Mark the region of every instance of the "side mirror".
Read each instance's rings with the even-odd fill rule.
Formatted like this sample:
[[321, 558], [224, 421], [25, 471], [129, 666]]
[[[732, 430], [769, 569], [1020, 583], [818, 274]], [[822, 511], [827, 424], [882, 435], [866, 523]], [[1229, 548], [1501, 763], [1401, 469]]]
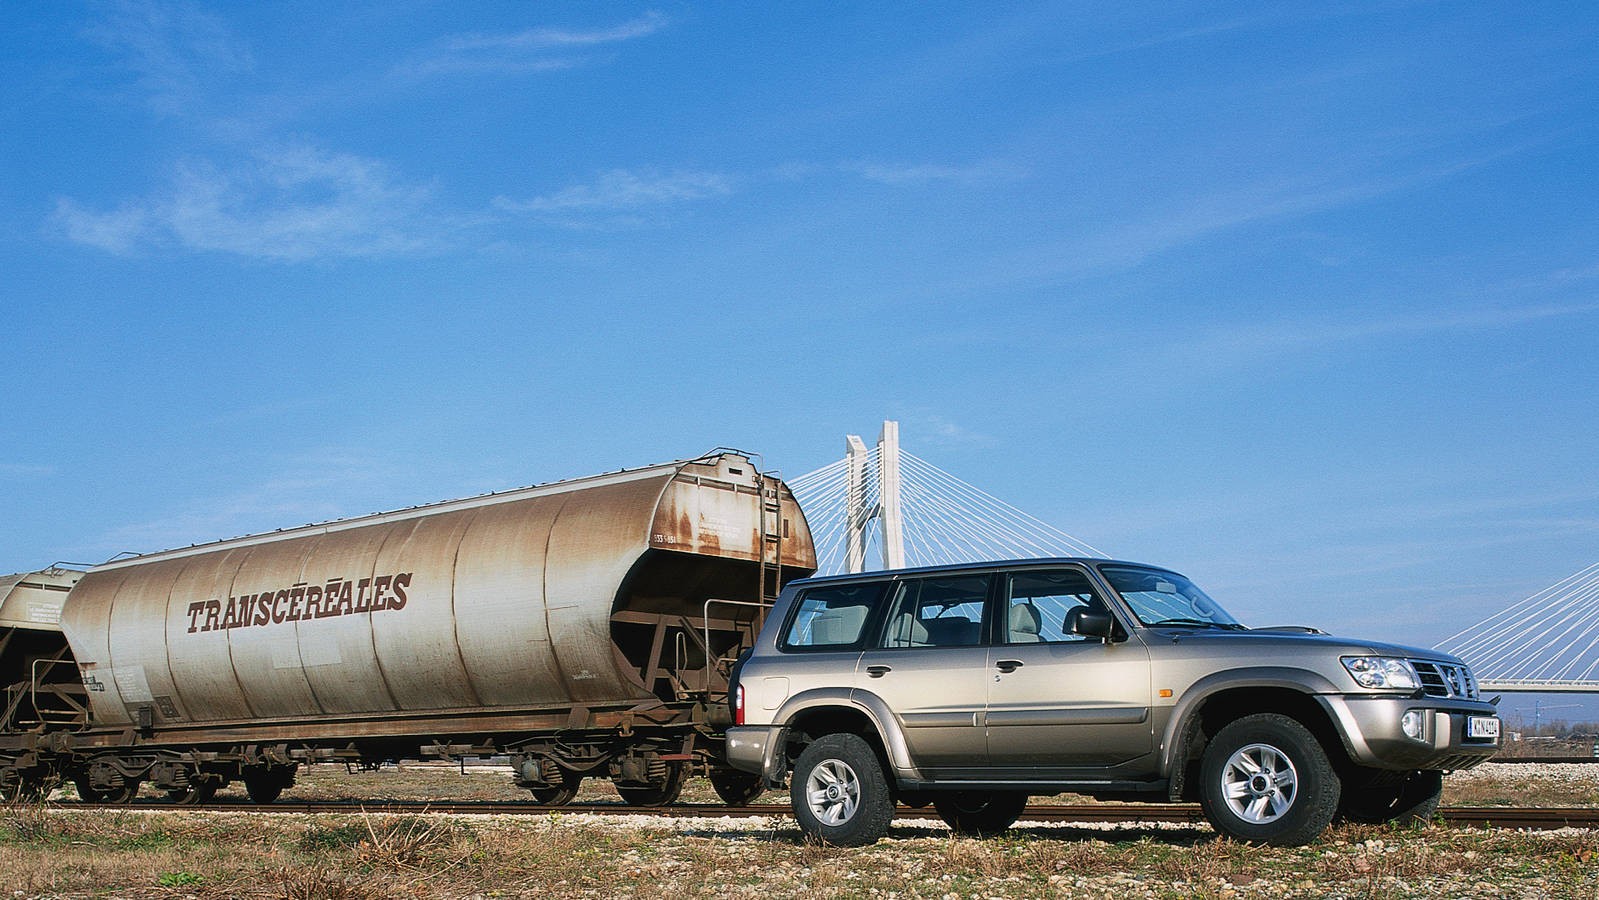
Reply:
[[1068, 612], [1062, 628], [1066, 632], [1109, 641], [1118, 639], [1118, 628], [1113, 616], [1107, 611], [1089, 609], [1085, 607], [1077, 607]]

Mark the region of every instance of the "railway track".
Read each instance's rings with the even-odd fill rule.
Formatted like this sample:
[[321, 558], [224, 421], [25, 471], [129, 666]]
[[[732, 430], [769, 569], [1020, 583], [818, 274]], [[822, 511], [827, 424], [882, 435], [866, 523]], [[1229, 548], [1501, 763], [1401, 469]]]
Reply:
[[[433, 813], [462, 814], [545, 815], [568, 813], [607, 815], [643, 815], [676, 818], [711, 818], [791, 815], [789, 806], [782, 804], [731, 807], [723, 804], [679, 804], [656, 808], [643, 808], [614, 803], [575, 803], [559, 807], [507, 801], [468, 802], [448, 801], [415, 802], [357, 801], [280, 802], [264, 806], [241, 800], [182, 806], [153, 800], [137, 802], [125, 808], [158, 811], [192, 810], [278, 814], [380, 813], [385, 814], [410, 814]], [[1199, 806], [1190, 804], [1072, 804], [1064, 805], [1030, 805], [1022, 816], [1021, 823], [1201, 823], [1205, 820]], [[1439, 816], [1448, 824], [1546, 830], [1568, 827], [1599, 828], [1599, 808], [1553, 808], [1449, 807], [1440, 809]], [[937, 818], [933, 809], [897, 808], [895, 819]], [[68, 802], [59, 804], [62, 808], [75, 809], [107, 808], [99, 805]]]

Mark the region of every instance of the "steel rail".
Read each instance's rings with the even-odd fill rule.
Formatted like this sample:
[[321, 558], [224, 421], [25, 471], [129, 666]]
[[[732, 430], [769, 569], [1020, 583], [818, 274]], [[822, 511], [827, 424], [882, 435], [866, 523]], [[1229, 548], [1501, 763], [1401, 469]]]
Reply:
[[1488, 762], [1496, 764], [1590, 764], [1599, 763], [1599, 756], [1530, 756], [1526, 757], [1493, 757]]
[[[63, 809], [134, 809], [146, 811], [192, 811], [289, 814], [470, 814], [519, 815], [594, 814], [612, 816], [654, 816], [672, 818], [744, 818], [756, 816], [790, 817], [792, 811], [786, 803], [734, 807], [721, 804], [678, 804], [661, 807], [638, 807], [615, 803], [576, 803], [555, 807], [515, 801], [323, 801], [301, 802], [283, 801], [262, 805], [243, 800], [190, 804], [143, 800], [131, 804], [117, 805], [64, 802], [55, 805]], [[1193, 804], [1069, 804], [1029, 806], [1018, 821], [1040, 823], [1126, 824], [1133, 823], [1204, 823], [1201, 807]], [[1599, 807], [1555, 808], [1449, 807], [1439, 809], [1439, 818], [1451, 825], [1546, 830], [1570, 827], [1599, 829]], [[937, 813], [931, 808], [898, 807], [895, 819], [937, 818]]]

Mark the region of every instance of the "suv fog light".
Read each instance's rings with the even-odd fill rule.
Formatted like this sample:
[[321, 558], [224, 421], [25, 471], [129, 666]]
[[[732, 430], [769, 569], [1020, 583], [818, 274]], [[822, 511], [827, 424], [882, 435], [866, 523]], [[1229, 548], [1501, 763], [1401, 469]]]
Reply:
[[1423, 736], [1423, 713], [1418, 710], [1409, 710], [1403, 714], [1401, 721], [1401, 727], [1404, 734], [1411, 739], [1421, 740]]

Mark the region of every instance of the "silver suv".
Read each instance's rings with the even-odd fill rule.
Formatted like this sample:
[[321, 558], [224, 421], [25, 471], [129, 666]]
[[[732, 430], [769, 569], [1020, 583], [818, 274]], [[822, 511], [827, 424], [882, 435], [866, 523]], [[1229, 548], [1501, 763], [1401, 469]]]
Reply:
[[1311, 841], [1337, 817], [1362, 822], [1428, 819], [1437, 807], [1444, 771], [1469, 768], [1491, 757], [1500, 745], [1500, 721], [1461, 660], [1436, 651], [1339, 638], [1308, 628], [1246, 628], [1182, 575], [1147, 565], [1096, 559], [1040, 559], [810, 579], [791, 583], [777, 601], [756, 644], [735, 669], [729, 762], [778, 787], [789, 781], [796, 818], [807, 835], [835, 845], [870, 844], [886, 834], [895, 803], [933, 807], [958, 832], [982, 835], [1005, 830], [1020, 816], [1029, 796], [1073, 792], [1110, 800], [1198, 801], [1217, 832], [1247, 841], [1293, 846]]

